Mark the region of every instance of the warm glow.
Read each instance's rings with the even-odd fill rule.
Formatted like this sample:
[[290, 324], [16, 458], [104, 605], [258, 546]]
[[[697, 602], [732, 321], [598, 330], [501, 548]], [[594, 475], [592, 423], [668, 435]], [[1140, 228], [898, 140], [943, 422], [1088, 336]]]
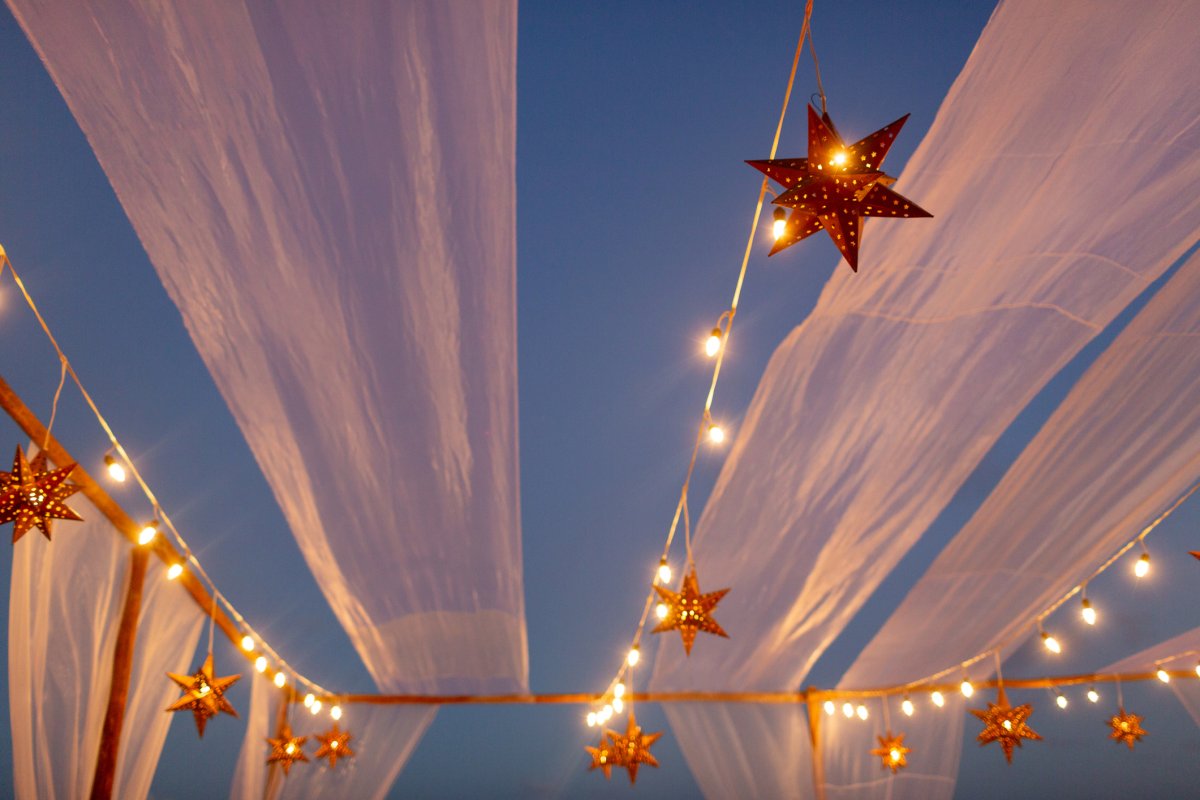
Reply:
[[612, 701], [612, 706], [615, 713], [619, 714], [623, 712], [624, 703], [622, 699], [618, 697]]
[[934, 704], [939, 707], [943, 707], [945, 703], [944, 697], [940, 691], [935, 691], [931, 693], [931, 699]]
[[289, 742], [285, 747], [285, 751], [290, 755], [294, 753], [296, 748], [293, 743]]
[[110, 478], [115, 481], [122, 483], [126, 481], [127, 475], [125, 467], [110, 454], [107, 454], [104, 458], [104, 464]]
[[835, 703], [831, 700], [826, 700], [823, 705], [825, 711], [827, 715], [832, 716], [836, 711], [836, 707]]
[[857, 716], [862, 720], [867, 720], [869, 715], [868, 710], [865, 705], [860, 704], [856, 710]]
[[964, 679], [960, 685], [960, 689], [963, 695], [968, 698], [972, 696], [974, 692], [974, 688], [968, 679]]
[[276, 686], [281, 688], [285, 686], [286, 680], [286, 676], [281, 672], [277, 672], [274, 677], [274, 682]]
[[1170, 676], [1165, 669], [1160, 668], [1156, 671], [1156, 675], [1159, 680], [1164, 683], [1170, 683]]
[[843, 150], [834, 154], [830, 162], [833, 166], [841, 167], [845, 165], [848, 157], [846, 152]]
[[332, 739], [329, 744], [331, 749], [337, 749], [339, 746], [339, 741], [335, 739]]
[[616, 698], [621, 698], [625, 695], [626, 689], [625, 685], [619, 682], [615, 685], [613, 689], [613, 693]]
[[902, 710], [905, 715], [911, 717], [914, 713], [914, 706], [911, 700], [905, 697], [901, 705]]
[[1010, 719], [1006, 719], [1001, 723], [1006, 730], [1011, 731], [1012, 729], [1012, 723]]
[[611, 705], [606, 704], [598, 715], [598, 719], [602, 722], [606, 722], [613, 716], [613, 709]]
[[655, 609], [655, 613], [658, 619], [662, 620], [666, 618], [669, 612], [667, 605], [663, 603], [658, 603]]
[[175, 563], [168, 568], [167, 577], [170, 580], [175, 580], [183, 573], [183, 567], [180, 563]]
[[253, 637], [249, 635], [244, 635], [241, 641], [241, 646], [244, 651], [251, 652], [255, 649], [255, 645]]
[[1061, 646], [1056, 638], [1045, 632], [1041, 634], [1042, 636], [1043, 644], [1048, 650], [1056, 654], [1061, 653]]
[[1064, 695], [1058, 694], [1056, 698], [1056, 703], [1060, 709], [1066, 709], [1068, 705], [1068, 698]]
[[847, 702], [842, 705], [842, 712], [846, 718], [852, 718], [854, 714], [854, 708], [852, 704]]
[[316, 715], [321, 710], [322, 706], [322, 702], [319, 700], [315, 700], [312, 705], [310, 709], [310, 714]]
[[705, 345], [705, 352], [708, 357], [713, 357], [719, 352], [722, 341], [721, 329], [715, 327], [706, 340]]
[[303, 702], [306, 708], [311, 708], [313, 705], [316, 699], [314, 694], [308, 693], [304, 698]]
[[892, 763], [897, 763], [900, 761], [901, 755], [900, 751], [896, 748], [892, 748], [889, 752], [889, 758]]
[[1087, 693], [1087, 698], [1090, 702], [1094, 703], [1098, 702], [1100, 696], [1098, 692], [1092, 687]]
[[772, 235], [775, 240], [780, 239], [786, 231], [787, 224], [786, 213], [783, 208], [776, 208], [773, 214]]
[[666, 584], [670, 582], [672, 577], [672, 571], [668, 563], [664, 559], [657, 568], [657, 575], [659, 582]]
[[640, 654], [637, 646], [630, 649], [627, 655], [626, 661], [628, 666], [632, 667], [636, 666], [640, 659]]
[[256, 659], [255, 664], [255, 668], [257, 672], [262, 673], [266, 670], [267, 666], [267, 658], [261, 656]]
[[204, 683], [202, 683], [197, 693], [201, 696], [206, 696], [211, 690], [210, 686]]
[[708, 431], [708, 438], [711, 443], [716, 444], [722, 444], [725, 440], [725, 432], [721, 427], [715, 424], [710, 424]]
[[1198, 677], [1200, 677], [1200, 663], [1198, 663], [1195, 669], [1195, 671]]
[[1090, 602], [1087, 598], [1083, 598], [1082, 605], [1081, 615], [1086, 624], [1091, 625], [1095, 625], [1097, 617], [1096, 611], [1092, 606]]
[[156, 536], [158, 532], [158, 526], [157, 521], [152, 521], [145, 526], [140, 532], [138, 538], [138, 544], [143, 546], [149, 544]]
[[330, 713], [331, 717], [335, 720], [339, 720], [342, 716], [342, 710], [340, 706], [336, 705], [331, 708]]
[[594, 727], [597, 723], [597, 716], [595, 712], [588, 712], [586, 719], [587, 725], [590, 727]]
[[1150, 569], [1150, 558], [1149, 553], [1143, 553], [1135, 564], [1134, 569], [1135, 576], [1139, 578], [1145, 577], [1148, 573]]

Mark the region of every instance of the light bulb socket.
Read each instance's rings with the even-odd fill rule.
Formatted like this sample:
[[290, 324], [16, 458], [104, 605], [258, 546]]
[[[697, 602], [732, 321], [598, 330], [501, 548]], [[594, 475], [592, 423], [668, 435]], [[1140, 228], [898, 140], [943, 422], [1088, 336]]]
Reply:
[[773, 214], [773, 220], [776, 222], [785, 222], [787, 214], [785, 210], [781, 207], [775, 207]]

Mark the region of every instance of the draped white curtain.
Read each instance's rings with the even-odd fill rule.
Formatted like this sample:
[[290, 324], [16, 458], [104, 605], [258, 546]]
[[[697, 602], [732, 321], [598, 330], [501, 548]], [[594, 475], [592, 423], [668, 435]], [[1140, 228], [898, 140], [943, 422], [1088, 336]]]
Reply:
[[[13, 786], [16, 797], [65, 800], [89, 796], [111, 684], [113, 655], [127, 588], [131, 547], [90, 502], [78, 495], [67, 501], [86, 521], [56, 523], [53, 541], [48, 543], [36, 529], [14, 546], [9, 606], [8, 682], [13, 748]], [[155, 559], [149, 566], [144, 589], [113, 797], [145, 799], [172, 717], [163, 710], [177, 697], [176, 688], [166, 677], [165, 672], [187, 673], [205, 619], [181, 584], [165, 580], [163, 565]]]
[[[38, 0], [10, 0], [10, 5], [67, 100], [269, 482], [315, 578], [380, 689], [395, 692], [523, 691], [528, 674], [519, 523], [515, 301], [515, 86], [516, 4], [513, 0], [456, 2], [226, 0], [165, 4], [131, 0], [103, 0], [83, 6]], [[400, 736], [371, 757], [401, 764], [410, 737]], [[414, 736], [429, 722], [425, 712], [410, 721]]]
[[[1192, 87], [1200, 52], [1189, 43], [1200, 9], [1188, 2], [1002, 2], [897, 187], [937, 215], [932, 221], [869, 224], [859, 274], [837, 270], [812, 314], [773, 355], [696, 532], [695, 553], [705, 584], [735, 588], [721, 606], [721, 622], [734, 638], [696, 648], [687, 660], [677, 648], [662, 648], [655, 669], [654, 688], [791, 689], [939, 513], [1022, 407], [1100, 330], [1195, 241], [1200, 231], [1200, 201], [1193, 189], [1200, 177], [1200, 98]], [[723, 785], [753, 786], [751, 772], [791, 770], [760, 751], [756, 763], [728, 765]], [[709, 745], [670, 708], [668, 714], [691, 763]], [[701, 783], [710, 796], [721, 796], [715, 784]], [[802, 780], [791, 796], [811, 790]]]
[[[1114, 663], [1100, 671], [1107, 674], [1149, 671], [1160, 665], [1168, 669], [1192, 669], [1200, 659], [1200, 626]], [[1170, 687], [1195, 723], [1200, 727], [1200, 682], [1190, 681], [1172, 681]]]

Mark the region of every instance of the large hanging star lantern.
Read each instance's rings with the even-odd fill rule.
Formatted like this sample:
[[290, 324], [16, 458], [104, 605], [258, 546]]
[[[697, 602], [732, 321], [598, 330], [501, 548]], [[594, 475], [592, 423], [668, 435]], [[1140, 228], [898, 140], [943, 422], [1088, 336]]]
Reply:
[[698, 631], [729, 638], [727, 634], [711, 616], [712, 611], [723, 597], [729, 592], [728, 588], [705, 594], [700, 593], [694, 566], [684, 577], [679, 592], [674, 592], [657, 585], [653, 586], [666, 606], [667, 614], [651, 632], [658, 633], [679, 629], [686, 654], [690, 655], [690, 651]]
[[339, 758], [348, 759], [355, 757], [354, 751], [348, 746], [353, 736], [348, 732], [340, 730], [336, 721], [330, 730], [322, 734], [316, 734], [315, 738], [321, 743], [315, 754], [316, 760], [328, 759], [330, 768], [335, 768]]
[[1146, 731], [1141, 727], [1143, 716], [1127, 713], [1124, 708], [1120, 706], [1119, 713], [1111, 718], [1108, 723], [1112, 728], [1110, 738], [1116, 742], [1124, 742], [1130, 750], [1134, 749], [1135, 742], [1139, 741], [1146, 735]]
[[781, 185], [786, 190], [774, 199], [775, 204], [794, 209], [769, 254], [775, 254], [824, 228], [852, 269], [856, 271], [863, 217], [932, 217], [925, 210], [888, 188], [896, 180], [882, 171], [881, 166], [898, 132], [907, 119], [906, 115], [852, 145], [845, 145], [827, 114], [820, 114], [810, 104], [808, 108], [809, 134], [807, 159], [776, 159], [747, 162]]
[[168, 677], [184, 690], [184, 695], [166, 710], [170, 712], [189, 710], [193, 712], [199, 736], [203, 737], [207, 721], [221, 712], [237, 717], [237, 712], [224, 696], [226, 689], [240, 679], [240, 674], [217, 678], [213, 674], [213, 657], [210, 651], [201, 667], [193, 675], [179, 675], [167, 672]]
[[291, 727], [287, 722], [283, 722], [280, 727], [276, 738], [265, 739], [272, 748], [266, 764], [278, 763], [282, 768], [285, 776], [289, 773], [290, 768], [296, 761], [308, 763], [308, 759], [303, 750], [303, 745], [307, 740], [307, 736], [293, 737]]
[[608, 740], [607, 734], [602, 734], [599, 744], [595, 747], [585, 747], [592, 759], [589, 771], [601, 768], [606, 779], [610, 779], [612, 766], [621, 766], [617, 759], [620, 754]]
[[984, 722], [984, 728], [977, 738], [982, 746], [995, 742], [999, 742], [1004, 751], [1006, 759], [1011, 765], [1013, 748], [1022, 746], [1022, 739], [1039, 740], [1043, 738], [1028, 726], [1027, 721], [1032, 712], [1032, 705], [1024, 704], [1014, 707], [1009, 704], [1002, 686], [998, 693], [997, 704], [988, 703], [987, 711], [971, 709], [971, 713]]
[[83, 518], [65, 504], [65, 500], [79, 490], [78, 486], [65, 482], [76, 467], [74, 463], [54, 470], [48, 469], [46, 453], [40, 452], [28, 461], [19, 445], [14, 458], [12, 473], [0, 472], [0, 524], [13, 522], [13, 544], [35, 526], [50, 540], [51, 536], [51, 522], [55, 519], [82, 521]]
[[649, 749], [662, 735], [662, 731], [644, 735], [642, 729], [637, 724], [632, 708], [629, 714], [626, 733], [621, 735], [611, 731], [605, 732], [611, 742], [615, 755], [614, 765], [624, 767], [628, 770], [631, 784], [635, 784], [639, 765], [643, 763], [656, 768], [660, 765]]
[[883, 767], [889, 769], [894, 774], [907, 766], [906, 756], [912, 750], [903, 744], [904, 737], [903, 733], [893, 736], [889, 729], [885, 735], [877, 736], [880, 747], [870, 751], [870, 754], [881, 758]]

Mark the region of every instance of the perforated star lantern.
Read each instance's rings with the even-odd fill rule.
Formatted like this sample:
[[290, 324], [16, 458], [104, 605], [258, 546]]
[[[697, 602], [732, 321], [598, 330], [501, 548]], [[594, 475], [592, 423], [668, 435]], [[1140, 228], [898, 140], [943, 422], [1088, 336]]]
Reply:
[[200, 668], [193, 675], [179, 675], [167, 672], [168, 677], [184, 690], [184, 695], [165, 710], [169, 712], [188, 710], [193, 712], [199, 736], [203, 737], [207, 721], [222, 712], [238, 717], [237, 712], [224, 696], [226, 689], [240, 679], [240, 674], [217, 678], [213, 676], [213, 657], [211, 651]]
[[694, 567], [683, 579], [679, 592], [674, 592], [657, 585], [653, 586], [667, 608], [667, 614], [651, 632], [658, 633], [679, 629], [685, 651], [689, 655], [698, 630], [729, 639], [727, 634], [711, 616], [712, 611], [723, 597], [729, 592], [728, 588], [705, 594], [700, 593], [696, 573]]
[[998, 693], [997, 704], [988, 703], [987, 711], [972, 709], [971, 713], [984, 722], [984, 728], [977, 738], [982, 746], [995, 742], [999, 742], [1004, 751], [1006, 759], [1011, 765], [1013, 747], [1022, 747], [1022, 739], [1039, 740], [1043, 738], [1028, 726], [1027, 721], [1032, 712], [1032, 705], [1024, 704], [1014, 707], [1009, 704], [1002, 686]]
[[308, 737], [304, 736], [294, 737], [289, 724], [285, 722], [280, 727], [276, 737], [265, 739], [272, 748], [266, 764], [280, 764], [286, 776], [289, 772], [290, 768], [296, 761], [308, 763], [308, 759], [302, 748]]
[[1111, 718], [1108, 722], [1112, 729], [1110, 738], [1116, 742], [1124, 742], [1130, 750], [1134, 749], [1135, 742], [1139, 741], [1146, 735], [1146, 731], [1141, 727], [1141, 723], [1144, 718], [1139, 715], [1127, 713], [1124, 708], [1120, 706], [1119, 713]]
[[649, 749], [662, 735], [662, 731], [644, 735], [642, 729], [637, 724], [632, 708], [629, 714], [626, 733], [621, 735], [611, 731], [605, 731], [615, 754], [614, 765], [627, 768], [631, 783], [636, 783], [638, 768], [642, 763], [656, 768], [660, 765]]
[[601, 768], [606, 779], [610, 779], [612, 766], [621, 766], [617, 761], [618, 753], [610, 743], [607, 734], [602, 734], [599, 744], [595, 747], [585, 747], [592, 759], [589, 771]]
[[54, 470], [49, 470], [46, 456], [42, 451], [28, 461], [19, 445], [14, 458], [12, 472], [0, 472], [0, 524], [13, 522], [13, 544], [34, 527], [38, 528], [49, 541], [51, 537], [51, 522], [55, 519], [82, 521], [82, 517], [63, 502], [80, 488], [65, 481], [77, 466], [73, 463]]
[[877, 736], [880, 747], [870, 751], [870, 754], [881, 758], [883, 767], [890, 770], [894, 774], [907, 766], [906, 756], [912, 750], [903, 744], [904, 737], [903, 733], [894, 736], [889, 729], [885, 735]]
[[809, 134], [807, 159], [776, 159], [747, 162], [781, 185], [784, 190], [773, 203], [793, 209], [770, 254], [775, 254], [824, 228], [853, 270], [857, 271], [858, 253], [863, 217], [932, 217], [925, 210], [888, 188], [896, 180], [882, 171], [882, 164], [897, 134], [907, 119], [906, 115], [852, 145], [846, 146], [826, 113], [820, 116], [810, 104], [808, 108]]
[[355, 752], [349, 747], [349, 743], [353, 737], [349, 732], [341, 731], [336, 721], [330, 730], [322, 734], [316, 734], [315, 738], [321, 743], [315, 754], [316, 760], [328, 759], [330, 768], [336, 768], [338, 759], [349, 759], [355, 757]]

